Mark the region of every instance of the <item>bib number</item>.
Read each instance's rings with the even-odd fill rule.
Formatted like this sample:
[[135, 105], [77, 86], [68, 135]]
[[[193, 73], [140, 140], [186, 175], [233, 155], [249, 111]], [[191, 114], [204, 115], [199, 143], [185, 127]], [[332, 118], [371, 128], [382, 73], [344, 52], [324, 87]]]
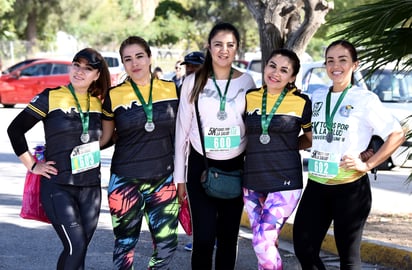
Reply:
[[98, 167], [100, 163], [100, 154], [99, 141], [89, 143], [80, 145], [75, 147], [72, 151], [71, 156], [70, 154], [71, 161], [72, 173], [75, 174], [79, 173]]
[[206, 152], [215, 151], [227, 151], [239, 147], [240, 143], [240, 129], [239, 125], [234, 127], [220, 127], [222, 128], [207, 127], [204, 129], [204, 133], [205, 147]]
[[315, 151], [314, 151], [308, 161], [308, 172], [313, 175], [318, 177], [325, 178], [333, 178], [337, 176], [339, 171], [339, 162], [334, 160], [329, 153], [323, 153]]

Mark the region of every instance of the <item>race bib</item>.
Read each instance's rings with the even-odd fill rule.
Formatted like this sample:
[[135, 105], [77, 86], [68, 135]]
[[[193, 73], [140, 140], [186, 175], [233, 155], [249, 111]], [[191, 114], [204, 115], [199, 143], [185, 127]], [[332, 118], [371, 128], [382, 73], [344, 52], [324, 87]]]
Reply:
[[70, 156], [71, 160], [72, 173], [75, 174], [79, 173], [98, 167], [100, 163], [100, 152], [99, 141], [89, 143], [80, 145], [75, 147], [72, 151]]
[[205, 150], [206, 152], [219, 151], [227, 151], [239, 147], [240, 143], [240, 126], [235, 126], [233, 127], [205, 127], [203, 133], [204, 131]]
[[324, 152], [313, 150], [310, 157], [308, 161], [308, 172], [313, 175], [321, 178], [325, 178], [325, 182], [328, 179], [333, 178], [337, 176], [339, 172], [339, 167], [340, 157], [332, 153]]

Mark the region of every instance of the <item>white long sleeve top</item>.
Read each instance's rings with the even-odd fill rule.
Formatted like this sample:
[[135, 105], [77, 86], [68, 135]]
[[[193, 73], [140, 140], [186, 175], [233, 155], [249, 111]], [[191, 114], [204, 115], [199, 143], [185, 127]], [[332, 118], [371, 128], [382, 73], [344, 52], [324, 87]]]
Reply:
[[[245, 126], [243, 117], [245, 110], [245, 97], [247, 89], [256, 88], [252, 78], [249, 74], [245, 73], [238, 77], [231, 79], [227, 93], [225, 110], [227, 114], [227, 118], [223, 121], [218, 119], [217, 115], [220, 105], [220, 97], [217, 89], [212, 79], [209, 78], [202, 92], [200, 93], [198, 105], [200, 117], [204, 133], [214, 128], [231, 128], [236, 127], [240, 132], [240, 143], [234, 147], [231, 147], [217, 151], [206, 151], [206, 156], [211, 159], [218, 160], [225, 160], [233, 158], [241, 154], [245, 149], [246, 145]], [[191, 144], [197, 152], [202, 153], [202, 147], [197, 123], [194, 103], [190, 103], [190, 95], [194, 85], [195, 75], [193, 74], [187, 77], [182, 86], [176, 124], [174, 183], [182, 183], [186, 182], [185, 168]], [[227, 80], [215, 80], [223, 95], [227, 82]]]

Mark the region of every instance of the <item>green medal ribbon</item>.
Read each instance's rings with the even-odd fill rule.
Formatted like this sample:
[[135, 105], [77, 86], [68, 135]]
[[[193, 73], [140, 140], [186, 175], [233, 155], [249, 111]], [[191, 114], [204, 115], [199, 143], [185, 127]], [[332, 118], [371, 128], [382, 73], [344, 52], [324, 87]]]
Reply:
[[267, 99], [267, 88], [265, 85], [262, 100], [262, 109], [261, 120], [262, 134], [264, 135], [268, 135], [268, 128], [272, 118], [286, 95], [286, 94], [288, 90], [285, 88], [277, 99], [270, 112], [269, 115], [266, 115]]
[[218, 118], [221, 120], [227, 119], [226, 118], [227, 116], [225, 112], [226, 98], [226, 96], [229, 86], [233, 73], [233, 68], [231, 68], [228, 80], [226, 84], [225, 91], [223, 95], [222, 94], [220, 89], [216, 81], [216, 79], [214, 74], [212, 71], [212, 79], [219, 94], [220, 100], [220, 106], [218, 114]]
[[135, 93], [141, 103], [147, 118], [147, 123], [153, 123], [153, 114], [152, 99], [152, 95], [153, 79], [151, 79], [150, 84], [150, 89], [148, 102], [146, 103], [138, 87], [134, 82], [133, 80], [130, 80]]
[[333, 119], [337, 111], [345, 96], [348, 91], [352, 86], [350, 83], [343, 91], [340, 95], [333, 109], [332, 114], [330, 114], [330, 108], [331, 96], [332, 88], [328, 93], [326, 99], [326, 105], [325, 116], [327, 131], [328, 131], [327, 138], [327, 142], [331, 142], [333, 138], [332, 132], [333, 134]]
[[88, 132], [89, 126], [89, 121], [90, 101], [90, 94], [88, 91], [87, 96], [87, 110], [84, 114], [82, 110], [79, 102], [74, 89], [71, 83], [68, 86], [69, 89], [71, 93], [75, 100], [77, 108], [78, 109], [82, 124], [83, 131], [82, 132], [81, 139], [83, 143], [85, 143], [89, 141], [89, 136]]

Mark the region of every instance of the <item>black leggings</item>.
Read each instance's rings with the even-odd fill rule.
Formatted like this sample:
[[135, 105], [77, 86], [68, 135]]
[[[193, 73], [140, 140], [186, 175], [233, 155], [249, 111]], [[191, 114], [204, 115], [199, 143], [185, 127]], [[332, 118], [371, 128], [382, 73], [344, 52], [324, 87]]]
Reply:
[[88, 246], [97, 227], [101, 203], [101, 186], [95, 186], [81, 187], [66, 185], [62, 185], [56, 184], [49, 180], [41, 179], [41, 200], [47, 216], [51, 222], [62, 243], [64, 248], [60, 255], [57, 265], [57, 270], [83, 270], [84, 268], [86, 254]]
[[[204, 168], [203, 156], [198, 153], [192, 148], [191, 153], [189, 157], [187, 189], [192, 217], [193, 233], [193, 247], [191, 261], [192, 269], [201, 270], [212, 270], [213, 254], [216, 239], [217, 241], [217, 247], [215, 261], [215, 269], [220, 270], [229, 270], [234, 269], [237, 255], [237, 246], [240, 221], [243, 209], [243, 204], [242, 195], [234, 199], [220, 199], [209, 197], [205, 192], [200, 183], [200, 176]], [[209, 166], [213, 166], [227, 171], [238, 169], [243, 167], [243, 155], [235, 159], [219, 161], [209, 160]]]
[[309, 180], [305, 189], [294, 220], [293, 237], [295, 253], [301, 264], [303, 270], [310, 269], [326, 269], [319, 256], [322, 242], [333, 220], [334, 235], [336, 244], [340, 259], [340, 269], [361, 270], [360, 247], [363, 229], [371, 208], [371, 190], [368, 176], [367, 174], [354, 182], [340, 185], [325, 185]]

